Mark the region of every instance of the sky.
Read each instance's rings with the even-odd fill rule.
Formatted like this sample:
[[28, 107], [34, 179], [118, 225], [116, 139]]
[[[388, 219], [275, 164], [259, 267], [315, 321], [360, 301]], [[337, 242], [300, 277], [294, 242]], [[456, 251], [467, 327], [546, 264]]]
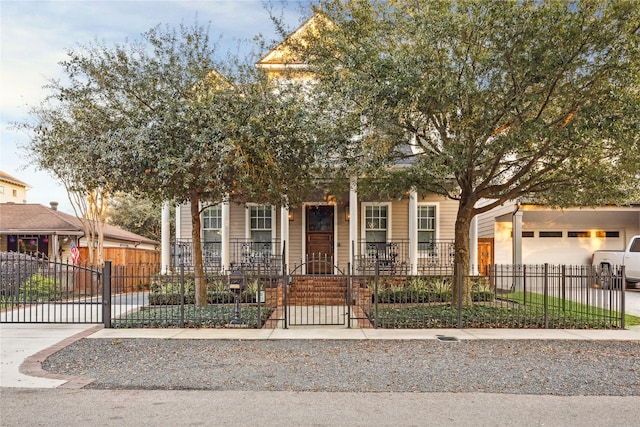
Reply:
[[[62, 77], [59, 62], [66, 59], [67, 50], [96, 41], [111, 45], [137, 39], [149, 29], [159, 24], [176, 27], [181, 23], [189, 25], [197, 21], [202, 24], [210, 23], [210, 35], [214, 40], [220, 38], [220, 55], [247, 45], [243, 40], [250, 40], [259, 33], [267, 40], [280, 40], [262, 0], [161, 1], [147, 0], [77, 0], [27, 1], [0, 0], [0, 169], [32, 187], [27, 192], [27, 202], [48, 205], [52, 201], [59, 202], [59, 210], [74, 214], [64, 187], [45, 171], [40, 171], [29, 164], [25, 149], [30, 137], [24, 130], [17, 130], [14, 124], [30, 121], [29, 107], [37, 106], [48, 94], [43, 87], [49, 79]], [[271, 0], [275, 15], [281, 15], [287, 27], [293, 30], [309, 15], [308, 1], [296, 0]]]

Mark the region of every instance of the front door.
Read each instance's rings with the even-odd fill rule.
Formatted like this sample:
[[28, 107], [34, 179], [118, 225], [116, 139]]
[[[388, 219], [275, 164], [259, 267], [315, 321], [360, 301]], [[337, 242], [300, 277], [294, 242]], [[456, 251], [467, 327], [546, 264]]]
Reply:
[[307, 274], [330, 274], [333, 272], [334, 240], [334, 207], [331, 205], [308, 205], [306, 208], [306, 242]]
[[478, 270], [480, 275], [487, 276], [489, 271], [488, 272], [489, 266], [493, 264], [494, 249], [493, 248], [493, 238], [478, 238]]

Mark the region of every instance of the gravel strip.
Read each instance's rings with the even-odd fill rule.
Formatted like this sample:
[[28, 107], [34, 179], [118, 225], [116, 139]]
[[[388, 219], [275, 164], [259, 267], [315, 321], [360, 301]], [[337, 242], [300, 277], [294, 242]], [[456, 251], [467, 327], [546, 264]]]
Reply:
[[435, 340], [395, 341], [290, 340], [274, 341], [120, 339], [82, 339], [47, 358], [42, 365], [46, 371], [95, 378], [86, 388], [103, 389], [172, 389], [262, 391], [405, 392], [476, 392], [570, 396], [589, 395], [640, 396], [640, 343], [620, 341], [471, 340], [456, 342], [443, 342]]

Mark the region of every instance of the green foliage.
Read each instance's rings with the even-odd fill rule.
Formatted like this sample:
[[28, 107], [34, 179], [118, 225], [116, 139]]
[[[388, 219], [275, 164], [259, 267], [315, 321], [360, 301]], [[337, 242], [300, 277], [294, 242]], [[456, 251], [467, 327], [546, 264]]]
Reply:
[[[464, 0], [455, 3], [424, 0], [388, 2], [321, 0], [318, 8], [329, 21], [318, 21], [319, 32], [311, 34], [296, 47], [304, 60], [312, 64], [319, 82], [316, 95], [329, 97], [347, 107], [345, 118], [328, 124], [337, 128], [352, 125], [349, 114], [359, 117], [359, 144], [348, 138], [340, 142], [346, 157], [342, 164], [373, 176], [404, 157], [414, 158], [413, 168], [398, 181], [397, 192], [403, 192], [411, 186], [473, 204], [481, 198], [496, 199], [495, 206], [509, 199], [532, 196], [553, 204], [629, 203], [639, 197], [637, 169], [640, 147], [636, 127], [639, 119], [637, 77], [640, 73], [639, 10], [632, 0], [610, 1], [504, 2]], [[391, 181], [387, 173], [379, 174], [384, 181]], [[401, 148], [413, 143], [415, 151]]]
[[[406, 279], [399, 280], [396, 278], [386, 279], [381, 277], [378, 284], [377, 301], [381, 303], [415, 303], [448, 302], [452, 301], [452, 276], [412, 276]], [[468, 279], [472, 282], [471, 287], [472, 297], [473, 301], [492, 301], [495, 297], [495, 293], [490, 287], [487, 278], [481, 277], [473, 277]], [[373, 281], [369, 281], [369, 286], [373, 287]]]
[[[114, 194], [109, 203], [108, 216], [108, 223], [113, 225], [156, 241], [161, 241], [161, 232], [162, 228], [161, 219], [161, 206], [153, 201], [130, 194], [122, 193]], [[175, 207], [171, 205], [171, 218], [175, 217]], [[171, 229], [176, 228], [173, 219], [170, 223]]]
[[[177, 327], [180, 323], [181, 315], [179, 306], [170, 306], [168, 307], [152, 307], [147, 310], [142, 310], [128, 314], [112, 321], [112, 327], [117, 328], [156, 328]], [[184, 328], [221, 328], [228, 327], [229, 321], [234, 319], [235, 309], [234, 304], [217, 304], [204, 307], [189, 305], [184, 307]], [[246, 323], [246, 327], [259, 329], [274, 311], [267, 307], [261, 307], [259, 318], [257, 307], [253, 305], [242, 305], [241, 316]]]
[[[476, 302], [474, 306], [461, 308], [462, 328], [544, 328], [546, 319], [548, 328], [607, 329], [620, 327], [620, 313], [548, 295], [546, 300], [543, 295], [529, 292], [525, 293], [520, 291], [501, 294], [498, 299], [493, 292], [486, 277], [471, 277], [473, 297]], [[438, 288], [444, 290], [450, 287], [450, 283], [439, 278], [434, 279], [418, 277], [413, 279], [415, 283], [408, 284], [406, 289], [390, 287], [383, 292], [376, 311], [372, 305], [369, 310], [370, 319], [374, 321], [377, 312], [377, 326], [383, 328], [458, 328], [458, 310], [444, 299], [430, 298], [416, 298], [420, 291]], [[640, 325], [640, 317], [625, 315], [625, 326]], [[417, 292], [410, 296], [407, 289], [412, 289]]]
[[139, 195], [157, 202], [169, 200], [175, 203], [189, 202], [191, 206], [194, 251], [196, 300], [202, 305], [206, 304], [204, 284], [199, 281], [203, 274], [200, 228], [200, 204], [219, 203], [232, 196], [235, 200], [277, 204], [297, 201], [310, 191], [318, 145], [309, 131], [317, 115], [307, 113], [314, 104], [306, 99], [301, 84], [294, 81], [276, 86], [253, 62], [231, 57], [223, 61], [215, 61], [215, 45], [209, 38], [209, 29], [195, 22], [192, 26], [182, 25], [175, 29], [157, 26], [144, 33], [140, 39], [110, 46], [97, 42], [71, 50], [62, 64], [64, 79], [51, 82], [49, 101], [33, 109], [34, 122], [24, 126], [34, 132], [29, 148], [35, 164], [85, 191], [98, 187]]
[[61, 282], [53, 277], [48, 276], [44, 276], [40, 274], [36, 274], [32, 276], [21, 285], [19, 289], [18, 302], [39, 302], [58, 301], [62, 299], [63, 293], [61, 287]]
[[[193, 273], [186, 273], [183, 277], [176, 275], [156, 275], [152, 281], [150, 286], [149, 301], [150, 305], [166, 305], [193, 304], [195, 301], [195, 277]], [[223, 286], [223, 277], [216, 275], [209, 275], [204, 279], [206, 286], [207, 302], [230, 302], [233, 297], [229, 291], [227, 286]]]
[[[413, 329], [430, 328], [458, 328], [458, 311], [449, 304], [424, 304], [420, 305], [392, 306], [379, 306], [377, 326], [381, 328]], [[477, 304], [472, 307], [461, 308], [462, 328], [545, 328], [543, 309], [538, 307], [533, 309], [517, 307], [484, 305]], [[614, 329], [620, 327], [620, 317], [615, 313], [605, 313], [586, 315], [578, 310], [564, 311], [553, 309], [547, 313], [548, 328], [588, 329]], [[640, 319], [630, 317], [625, 319], [628, 325], [639, 324]], [[373, 307], [369, 312], [370, 318], [374, 318], [375, 313]]]
[[[184, 281], [184, 297], [182, 301], [186, 304], [195, 304], [195, 296], [194, 273], [186, 273], [183, 280], [180, 276], [172, 275], [156, 275], [152, 281], [150, 288], [149, 300], [151, 305], [179, 305], [181, 302], [181, 282]], [[229, 289], [226, 275], [208, 274], [205, 278], [206, 297], [209, 304], [219, 304], [234, 303], [235, 294]], [[245, 303], [255, 303], [258, 289], [258, 280], [249, 278], [246, 287], [240, 294], [240, 302]]]
[[[317, 30], [290, 47], [313, 68], [317, 84], [313, 95], [319, 104], [335, 106], [333, 120], [324, 123], [318, 138], [331, 135], [329, 145], [343, 176], [367, 176], [370, 180], [359, 188], [361, 194], [367, 193], [401, 197], [408, 188], [414, 188], [422, 195], [433, 193], [459, 201], [455, 241], [455, 265], [467, 272], [469, 261], [469, 227], [473, 217], [511, 200], [524, 199], [556, 206], [626, 204], [640, 200], [640, 134], [636, 131], [640, 118], [638, 79], [640, 72], [640, 10], [635, 0], [533, 1], [460, 0], [455, 2], [426, 0], [370, 1], [321, 0], [315, 10], [328, 19], [317, 19]], [[470, 301], [470, 288], [465, 288], [465, 301]], [[400, 161], [404, 167], [399, 171], [393, 169]]]

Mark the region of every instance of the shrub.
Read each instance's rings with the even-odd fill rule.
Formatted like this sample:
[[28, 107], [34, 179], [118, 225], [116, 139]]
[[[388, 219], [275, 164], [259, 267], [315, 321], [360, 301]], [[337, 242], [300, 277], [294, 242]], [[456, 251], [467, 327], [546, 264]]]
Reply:
[[[448, 302], [452, 300], [452, 276], [413, 276], [406, 278], [406, 281], [400, 281], [396, 278], [385, 278], [385, 280], [379, 280], [377, 296], [379, 303], [431, 303]], [[475, 301], [490, 301], [495, 298], [495, 294], [490, 288], [488, 278], [482, 277], [469, 277], [472, 288], [472, 299]], [[373, 287], [372, 280], [369, 286]]]
[[26, 280], [24, 284], [20, 286], [19, 301], [34, 302], [39, 302], [58, 301], [62, 299], [61, 283], [53, 277], [48, 276], [44, 276], [38, 273]]
[[[194, 276], [191, 272], [184, 275], [184, 279], [178, 275], [158, 275], [153, 278], [150, 287], [149, 301], [150, 305], [177, 305], [182, 303], [187, 304], [195, 304], [195, 285]], [[207, 302], [213, 304], [230, 303], [234, 301], [233, 293], [229, 290], [225, 276], [213, 274], [208, 274], [205, 276], [206, 286], [206, 294]], [[181, 302], [181, 281], [184, 280], [184, 298]]]
[[495, 291], [491, 287], [488, 277], [480, 276], [473, 276], [468, 278], [470, 282], [473, 301], [491, 301], [495, 300]]

